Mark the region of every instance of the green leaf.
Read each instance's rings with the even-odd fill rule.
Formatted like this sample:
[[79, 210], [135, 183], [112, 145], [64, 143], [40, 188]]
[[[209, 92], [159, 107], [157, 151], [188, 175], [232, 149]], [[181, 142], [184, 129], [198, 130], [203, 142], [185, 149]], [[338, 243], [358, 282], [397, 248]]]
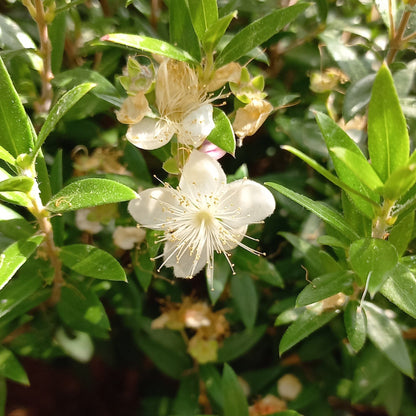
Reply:
[[331, 182], [340, 188], [347, 192], [352, 193], [358, 196], [374, 206], [378, 208], [379, 206], [376, 202], [366, 196], [342, 181], [321, 165], [313, 159], [308, 156], [299, 150], [287, 145], [283, 145], [281, 148], [290, 152], [300, 158], [315, 170]]
[[237, 248], [233, 254], [232, 259], [238, 269], [242, 271], [248, 271], [257, 278], [271, 285], [278, 287], [284, 287], [284, 283], [282, 278], [280, 274], [272, 263], [268, 262], [264, 257], [260, 256], [255, 256], [247, 251], [241, 248]]
[[18, 177], [14, 177], [0, 181], [0, 192], [15, 191], [23, 192], [26, 193], [30, 191], [34, 183], [33, 179], [29, 177], [23, 176], [16, 176]]
[[[340, 160], [337, 157], [331, 150], [334, 147], [342, 147], [354, 153], [366, 163], [368, 162], [361, 151], [355, 143], [331, 118], [324, 114], [317, 112], [315, 116], [320, 129], [324, 138], [337, 174], [340, 180], [345, 183], [350, 187], [354, 189], [360, 194], [364, 195], [378, 203], [379, 197], [362, 184], [361, 180], [354, 175], [352, 175], [350, 169]], [[364, 200], [360, 197], [346, 190], [347, 193], [357, 208], [369, 218], [372, 219], [374, 215], [372, 204]]]
[[154, 363], [162, 372], [173, 378], [178, 379], [182, 377], [185, 371], [189, 370], [192, 366], [192, 362], [186, 351], [186, 346], [183, 339], [179, 333], [170, 330], [162, 329], [152, 330], [149, 323], [141, 332], [137, 331], [134, 335], [134, 339], [139, 347]]
[[0, 159], [3, 160], [11, 165], [14, 165], [16, 161], [15, 159], [4, 147], [0, 146]]
[[388, 241], [396, 248], [399, 258], [403, 255], [407, 249], [410, 242], [413, 238], [413, 228], [415, 217], [415, 213], [413, 211], [399, 219], [389, 231], [389, 236]]
[[52, 46], [51, 57], [52, 74], [59, 74], [62, 64], [64, 53], [66, 34], [66, 25], [67, 13], [60, 13], [55, 15], [53, 20], [48, 26], [48, 31]]
[[38, 138], [35, 144], [35, 150], [32, 152], [35, 156], [37, 152], [40, 149], [47, 137], [53, 130], [57, 124], [61, 119], [68, 111], [71, 108], [90, 90], [95, 87], [95, 83], [91, 83], [87, 82], [79, 85], [73, 88], [69, 91], [64, 94], [53, 107], [50, 111], [39, 133]]
[[7, 385], [6, 380], [4, 377], [0, 377], [0, 416], [6, 416], [6, 410], [7, 392]]
[[197, 374], [189, 374], [191, 375], [184, 376], [181, 380], [177, 394], [173, 403], [173, 411], [175, 415], [188, 416], [193, 416], [199, 414], [199, 406], [198, 402], [199, 392], [199, 379]]
[[246, 397], [242, 388], [238, 380], [237, 376], [232, 369], [228, 364], [224, 364], [223, 374], [222, 379], [223, 401], [223, 416], [249, 416], [248, 406]]
[[372, 342], [386, 357], [395, 367], [408, 376], [413, 378], [413, 366], [405, 343], [400, 329], [393, 319], [389, 318], [386, 314], [385, 311], [369, 302], [365, 302], [364, 306], [367, 318], [367, 325], [368, 337]]
[[334, 147], [329, 150], [338, 158], [338, 159], [342, 161], [351, 172], [353, 174], [366, 186], [373, 191], [377, 192], [383, 185], [383, 183], [378, 176], [368, 161], [362, 158], [362, 156], [348, 149], [340, 147]]
[[218, 351], [218, 362], [228, 362], [233, 360], [243, 355], [253, 347], [263, 336], [267, 328], [266, 324], [252, 328], [249, 328], [242, 332], [238, 333], [234, 333], [230, 336], [225, 339], [223, 345]]
[[176, 46], [188, 52], [199, 62], [201, 58], [201, 53], [198, 38], [193, 28], [187, 0], [169, 0], [169, 24], [170, 40], [171, 44]]
[[350, 344], [355, 351], [359, 351], [364, 345], [366, 339], [367, 329], [367, 322], [365, 312], [361, 307], [359, 302], [355, 300], [348, 301], [348, 303], [344, 311], [344, 322], [347, 335]]
[[374, 238], [365, 238], [356, 241], [351, 244], [349, 253], [350, 257], [349, 259], [353, 269], [361, 279], [361, 285], [367, 285], [369, 291], [372, 297], [378, 291], [388, 277], [388, 272], [394, 268], [398, 261], [398, 256], [397, 251], [391, 243], [385, 240]]
[[217, 0], [188, 0], [189, 8], [193, 27], [199, 39], [202, 40], [206, 32], [211, 26], [217, 22], [218, 18]]
[[231, 296], [236, 309], [246, 328], [253, 328], [255, 324], [258, 307], [258, 297], [255, 285], [249, 273], [245, 272], [240, 272], [237, 276], [233, 276], [231, 280]]
[[1, 93], [0, 100], [0, 142], [3, 148], [14, 157], [25, 153], [29, 153], [33, 146], [32, 132], [28, 121], [28, 117], [13, 84], [5, 66], [0, 57], [0, 89]]
[[155, 266], [155, 262], [151, 260], [148, 250], [144, 250], [146, 251], [141, 251], [137, 253], [137, 255], [134, 259], [134, 273], [143, 289], [146, 293], [148, 289], [153, 277], [153, 273]]
[[28, 276], [19, 276], [9, 282], [4, 288], [1, 292], [0, 315], [0, 319], [21, 304], [37, 290], [41, 287], [42, 283], [42, 279], [35, 273], [33, 273]]
[[416, 285], [416, 277], [413, 271], [409, 270], [405, 265], [399, 263], [395, 268], [388, 273], [387, 279], [379, 292], [406, 313], [416, 319], [416, 297], [414, 296]]
[[382, 191], [383, 198], [393, 201], [400, 199], [416, 182], [416, 164], [414, 163], [407, 166], [400, 167], [393, 172], [388, 178], [386, 182]]
[[81, 275], [99, 279], [118, 281], [127, 281], [124, 270], [115, 258], [105, 251], [93, 246], [82, 244], [73, 244], [61, 248], [59, 254], [63, 264]]
[[0, 204], [0, 233], [6, 236], [15, 240], [25, 239], [31, 236], [35, 232], [35, 228], [19, 214], [10, 208], [4, 205]]
[[368, 146], [370, 158], [373, 166], [383, 182], [385, 182], [395, 170], [406, 165], [409, 157], [409, 137], [405, 118], [402, 112], [391, 74], [385, 63], [380, 69], [375, 79], [372, 91], [368, 112]]
[[126, 186], [114, 181], [106, 179], [92, 179], [83, 179], [73, 182], [54, 195], [47, 205], [47, 209], [51, 212], [56, 213], [74, 210], [82, 208], [95, 206], [131, 200], [138, 197], [133, 190]]
[[220, 53], [215, 61], [216, 68], [218, 68], [230, 62], [235, 61], [266, 41], [281, 30], [285, 26], [293, 20], [310, 5], [303, 2], [295, 5], [277, 10], [251, 23], [234, 36], [231, 40]]
[[375, 74], [371, 74], [359, 79], [355, 82], [351, 84], [347, 90], [344, 98], [343, 109], [343, 113], [345, 121], [347, 122], [350, 120], [361, 111], [365, 109], [370, 101], [371, 91], [375, 78]]
[[216, 305], [215, 304], [221, 296], [225, 288], [230, 277], [232, 271], [226, 257], [223, 255], [214, 255], [214, 278], [212, 283], [214, 291], [210, 286], [208, 275], [206, 280], [207, 284], [208, 294], [210, 298], [212, 305]]
[[297, 306], [305, 306], [327, 298], [340, 292], [344, 292], [352, 287], [353, 277], [349, 271], [341, 270], [340, 271], [331, 273], [325, 274], [312, 280], [300, 293], [297, 298], [296, 303]]
[[[232, 19], [237, 17], [237, 11], [234, 11], [222, 17], [212, 24], [207, 30], [201, 39], [204, 48], [209, 54], [213, 50], [220, 40], [226, 31], [232, 20]], [[193, 1], [199, 1], [195, 0]]]
[[0, 289], [2, 289], [14, 275], [17, 271], [33, 253], [43, 240], [44, 236], [39, 235], [28, 238], [24, 240], [20, 240], [10, 245], [0, 256]]
[[279, 350], [279, 355], [281, 355], [298, 343], [323, 326], [335, 317], [339, 313], [336, 311], [329, 311], [321, 312], [320, 310], [310, 309], [306, 309], [288, 328], [280, 341]]
[[[27, 195], [23, 193], [19, 192], [12, 191], [10, 192], [0, 192], [0, 200], [1, 200], [14, 204], [27, 207], [31, 205], [31, 201]], [[7, 180], [13, 178], [8, 172], [0, 167], [0, 180]]]
[[337, 230], [347, 238], [352, 241], [359, 238], [358, 234], [354, 231], [340, 214], [332, 208], [322, 203], [314, 201], [303, 195], [297, 193], [279, 184], [268, 182], [266, 185], [276, 190], [304, 207], [316, 215], [329, 225]]
[[197, 63], [193, 57], [189, 53], [166, 42], [156, 39], [144, 36], [118, 33], [104, 35], [100, 40], [108, 41], [130, 47], [134, 49], [148, 51], [146, 52], [154, 53], [174, 59], [191, 63]]
[[399, 416], [401, 407], [402, 407], [403, 403], [404, 378], [402, 374], [398, 371], [394, 371], [384, 382], [380, 388], [378, 392], [377, 398], [375, 400], [375, 404], [379, 404], [383, 406], [387, 411], [390, 416]]
[[25, 371], [19, 362], [11, 351], [0, 345], [0, 375], [10, 379], [17, 382], [28, 386], [30, 383]]
[[211, 142], [220, 148], [234, 156], [236, 145], [235, 138], [231, 123], [229, 119], [224, 112], [214, 107], [214, 114], [213, 112], [215, 126], [206, 139]]
[[108, 332], [110, 329], [110, 324], [104, 308], [99, 299], [93, 290], [83, 283], [74, 281], [71, 285], [62, 287], [61, 298], [57, 305], [57, 310], [60, 317], [64, 323], [73, 329], [85, 332], [94, 336], [101, 338], [108, 338]]
[[370, 343], [358, 356], [358, 363], [354, 373], [351, 395], [352, 402], [355, 403], [360, 401], [368, 395], [369, 393], [378, 388], [396, 371], [392, 364]]
[[94, 352], [94, 345], [90, 337], [87, 333], [74, 330], [72, 330], [69, 337], [63, 328], [58, 328], [54, 335], [54, 339], [57, 343], [68, 356], [82, 363], [86, 363], [90, 361], [93, 356]]

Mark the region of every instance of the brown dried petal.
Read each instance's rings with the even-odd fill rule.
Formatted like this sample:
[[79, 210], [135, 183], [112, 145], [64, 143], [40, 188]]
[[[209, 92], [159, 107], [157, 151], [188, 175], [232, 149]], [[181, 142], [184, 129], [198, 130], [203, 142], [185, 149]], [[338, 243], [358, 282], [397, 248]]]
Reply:
[[120, 110], [115, 112], [117, 117], [118, 121], [124, 124], [135, 124], [141, 121], [145, 115], [149, 114], [151, 111], [149, 107], [148, 102], [143, 92], [142, 91], [133, 96], [130, 96], [124, 100], [123, 104]]

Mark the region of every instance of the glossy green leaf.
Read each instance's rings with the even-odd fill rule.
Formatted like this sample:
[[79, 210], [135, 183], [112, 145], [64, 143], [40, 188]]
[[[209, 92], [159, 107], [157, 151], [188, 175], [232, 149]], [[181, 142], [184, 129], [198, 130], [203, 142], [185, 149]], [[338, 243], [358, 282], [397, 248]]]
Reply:
[[385, 311], [371, 303], [365, 301], [364, 306], [367, 318], [367, 330], [369, 338], [373, 343], [386, 357], [392, 364], [402, 372], [410, 377], [413, 377], [413, 366], [405, 343], [400, 329], [394, 320], [390, 318], [386, 315]]
[[276, 10], [269, 14], [253, 22], [236, 34], [220, 53], [215, 61], [216, 68], [218, 68], [230, 62], [235, 61], [266, 41], [281, 30], [285, 26], [293, 20], [310, 5], [306, 3], [300, 3], [295, 5]]
[[47, 209], [51, 212], [56, 213], [74, 210], [82, 208], [131, 200], [137, 198], [137, 194], [130, 188], [117, 182], [106, 179], [92, 179], [83, 179], [73, 182], [54, 195], [47, 205]]
[[237, 17], [237, 13], [238, 12], [234, 11], [224, 16], [219, 19], [208, 28], [203, 36], [202, 35], [201, 41], [206, 51], [211, 52], [215, 47], [218, 43], [226, 31], [230, 24], [233, 19]]
[[396, 249], [399, 257], [401, 257], [406, 251], [410, 242], [413, 238], [413, 227], [416, 213], [412, 212], [399, 219], [389, 231], [389, 236], [388, 240]]
[[305, 306], [319, 301], [325, 299], [338, 293], [343, 292], [351, 288], [353, 280], [353, 276], [349, 271], [341, 271], [325, 274], [312, 280], [300, 293], [297, 298], [296, 303], [297, 306]]
[[395, 170], [406, 165], [409, 157], [409, 137], [405, 118], [402, 112], [391, 74], [387, 66], [383, 65], [380, 69], [375, 79], [368, 111], [368, 148], [373, 167], [384, 183]]
[[[187, 0], [169, 0], [169, 24], [170, 40], [171, 44], [176, 46], [187, 52], [199, 62], [201, 58], [200, 48], [197, 35], [193, 29], [190, 12]], [[203, 1], [199, 2], [203, 4]]]
[[247, 399], [246, 398], [244, 392], [240, 383], [238, 380], [237, 376], [233, 370], [228, 364], [224, 364], [222, 380], [223, 402], [223, 416], [247, 416], [249, 415]]
[[14, 157], [24, 153], [29, 153], [33, 146], [32, 132], [28, 121], [28, 117], [13, 84], [5, 66], [0, 57], [0, 89], [1, 93], [0, 100], [0, 126], [2, 126], [0, 130], [0, 142], [3, 148]]
[[49, 37], [52, 45], [51, 59], [52, 73], [57, 74], [60, 72], [62, 64], [64, 53], [66, 34], [66, 29], [67, 13], [59, 13], [55, 15], [53, 20], [48, 26]]
[[[9, 192], [0, 192], [0, 200], [1, 200], [14, 204], [27, 207], [31, 205], [31, 202], [28, 196], [24, 193], [20, 192], [11, 191]], [[8, 180], [14, 177], [8, 173], [8, 172], [0, 167], [0, 179], [1, 181]]]
[[403, 405], [404, 381], [403, 375], [398, 371], [394, 371], [383, 383], [380, 388], [377, 396], [374, 403], [379, 404], [385, 408], [389, 416], [400, 416], [400, 410]]
[[231, 278], [231, 296], [237, 312], [247, 329], [248, 328], [253, 328], [255, 324], [258, 307], [258, 296], [254, 282], [249, 273], [245, 272], [240, 272]]
[[354, 373], [351, 397], [353, 403], [359, 402], [374, 390], [378, 388], [396, 371], [393, 365], [386, 359], [384, 355], [371, 344], [368, 344], [358, 356], [357, 366]]
[[238, 270], [250, 272], [253, 276], [271, 285], [278, 287], [283, 287], [284, 283], [282, 278], [280, 274], [274, 265], [268, 261], [262, 256], [256, 256], [241, 248], [237, 248], [232, 256], [232, 260], [235, 264]]
[[220, 148], [233, 155], [235, 154], [236, 143], [234, 133], [229, 119], [224, 112], [220, 110], [215, 108], [213, 113], [215, 126], [206, 139], [211, 142]]
[[42, 284], [42, 279], [35, 273], [33, 273], [28, 276], [19, 276], [12, 280], [2, 289], [1, 293], [0, 314], [0, 319], [18, 306], [34, 293], [36, 290], [40, 288]]
[[350, 120], [356, 115], [365, 109], [370, 101], [371, 91], [375, 78], [375, 74], [371, 74], [359, 79], [355, 82], [350, 85], [347, 90], [345, 94], [343, 105], [343, 115], [346, 122]]
[[364, 194], [361, 193], [344, 182], [334, 175], [328, 170], [322, 166], [317, 162], [313, 159], [308, 156], [304, 153], [297, 149], [287, 145], [283, 145], [281, 148], [288, 151], [301, 159], [305, 162], [315, 170], [327, 179], [334, 184], [345, 191], [351, 193], [358, 196], [378, 208], [378, 204]]
[[29, 237], [35, 232], [35, 228], [19, 214], [10, 208], [0, 203], [0, 233], [10, 238], [17, 240], [24, 239]]
[[377, 192], [383, 185], [383, 183], [378, 176], [368, 161], [362, 158], [362, 156], [348, 149], [341, 147], [334, 147], [330, 149], [331, 153], [335, 155], [339, 160], [343, 162], [348, 169], [350, 169], [351, 173], [357, 177], [363, 184], [373, 191]]
[[40, 235], [36, 235], [23, 240], [17, 241], [9, 246], [0, 256], [0, 289], [2, 289], [14, 275], [17, 271], [33, 253], [40, 244], [44, 237]]
[[415, 273], [407, 268], [406, 265], [399, 263], [393, 270], [389, 272], [386, 280], [380, 290], [380, 293], [409, 315], [416, 319], [416, 297], [414, 296], [416, 285], [416, 278]]
[[407, 166], [400, 167], [393, 172], [388, 178], [386, 182], [382, 191], [383, 198], [393, 201], [400, 199], [416, 182], [416, 164], [413, 163]]
[[195, 59], [187, 52], [172, 45], [166, 42], [156, 39], [144, 36], [118, 33], [103, 35], [102, 40], [108, 41], [126, 46], [134, 49], [146, 51], [151, 53], [155, 53], [164, 56], [181, 61], [192, 63], [196, 63]]
[[354, 300], [350, 300], [347, 305], [344, 311], [344, 322], [347, 335], [350, 344], [355, 351], [359, 351], [364, 345], [366, 339], [367, 331], [367, 322], [365, 312], [358, 301]]
[[15, 163], [15, 159], [4, 147], [0, 146], [0, 159], [12, 165], [16, 164]]
[[[325, 140], [325, 142], [334, 165], [337, 175], [341, 181], [345, 183], [349, 186], [354, 189], [360, 194], [364, 195], [373, 200], [377, 203], [379, 198], [376, 194], [372, 192], [366, 187], [362, 183], [355, 175], [352, 175], [349, 168], [331, 152], [331, 148], [336, 147], [342, 147], [354, 153], [366, 163], [368, 162], [361, 151], [355, 143], [331, 118], [324, 114], [317, 112], [315, 115], [319, 127]], [[360, 197], [346, 190], [349, 196], [357, 208], [369, 218], [372, 219], [374, 215], [372, 204], [364, 200]]]
[[124, 270], [115, 258], [105, 251], [93, 246], [82, 244], [73, 244], [61, 248], [59, 254], [63, 264], [81, 275], [99, 279], [118, 281], [127, 281]]
[[152, 280], [155, 267], [155, 262], [151, 260], [149, 252], [146, 250], [137, 253], [137, 257], [134, 258], [134, 273], [138, 280], [144, 291], [147, 291]]
[[0, 181], [0, 192], [15, 191], [23, 192], [26, 193], [30, 191], [34, 183], [33, 179], [29, 177], [23, 176], [18, 176], [16, 177], [11, 177], [11, 178]]
[[242, 332], [238, 333], [234, 333], [225, 339], [222, 346], [218, 351], [218, 362], [228, 362], [238, 358], [243, 355], [253, 347], [263, 336], [267, 328], [266, 325], [261, 325], [253, 328], [249, 328]]
[[199, 373], [201, 378], [205, 384], [207, 391], [208, 395], [217, 405], [222, 407], [223, 402], [223, 398], [221, 382], [221, 376], [219, 372], [216, 367], [212, 364], [206, 364], [199, 367]]
[[350, 240], [354, 240], [359, 237], [356, 233], [339, 213], [332, 208], [320, 202], [316, 202], [305, 196], [297, 193], [279, 184], [269, 182], [265, 184], [276, 190], [304, 207], [316, 215], [329, 225], [333, 227]]
[[202, 40], [205, 33], [211, 26], [217, 22], [218, 18], [217, 0], [188, 0], [189, 8], [192, 21], [193, 27], [199, 39]]
[[68, 111], [71, 108], [90, 90], [95, 87], [94, 83], [87, 82], [79, 85], [73, 88], [69, 91], [64, 94], [53, 107], [50, 111], [39, 133], [38, 138], [35, 144], [34, 155], [40, 149], [47, 137], [53, 130], [57, 124], [61, 119]]
[[29, 380], [23, 368], [12, 352], [8, 348], [7, 350], [4, 346], [0, 346], [0, 375], [7, 378], [17, 382], [26, 385], [30, 385]]
[[58, 313], [63, 322], [71, 328], [77, 330], [102, 338], [107, 338], [110, 328], [110, 324], [103, 306], [94, 291], [82, 282], [71, 282], [73, 284], [62, 287], [61, 297], [57, 307]]
[[339, 313], [335, 311], [329, 311], [321, 312], [320, 310], [310, 309], [306, 309], [288, 328], [280, 341], [279, 350], [279, 354], [281, 355], [330, 321]]
[[374, 238], [365, 238], [356, 241], [351, 244], [349, 253], [351, 266], [360, 278], [362, 286], [367, 285], [369, 291], [372, 296], [378, 291], [388, 277], [388, 272], [394, 268], [398, 261], [398, 256], [397, 251], [392, 244], [385, 240]]

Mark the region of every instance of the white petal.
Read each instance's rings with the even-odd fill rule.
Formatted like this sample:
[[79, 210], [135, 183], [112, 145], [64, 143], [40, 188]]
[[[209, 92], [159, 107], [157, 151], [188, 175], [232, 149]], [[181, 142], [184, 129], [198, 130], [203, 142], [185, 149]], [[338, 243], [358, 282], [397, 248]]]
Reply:
[[250, 180], [243, 179], [232, 182], [226, 186], [226, 192], [223, 196], [222, 203], [219, 207], [219, 210], [233, 212], [235, 214], [222, 217], [223, 221], [233, 227], [240, 227], [249, 224], [261, 221], [272, 214], [275, 209], [275, 200], [271, 192], [264, 186]]
[[147, 150], [151, 150], [159, 148], [169, 142], [175, 132], [174, 127], [171, 123], [167, 123], [165, 120], [161, 120], [145, 117], [138, 123], [129, 126], [126, 135], [126, 137], [131, 143], [139, 148]]
[[226, 176], [219, 163], [208, 155], [198, 151], [194, 150], [187, 161], [183, 169], [181, 178], [179, 183], [179, 187], [184, 193], [194, 197], [199, 194], [208, 195], [215, 194], [226, 185]]
[[128, 210], [131, 215], [140, 225], [154, 229], [165, 229], [165, 224], [173, 217], [172, 210], [182, 209], [176, 197], [176, 190], [165, 188], [152, 188], [141, 192], [138, 199], [130, 201], [128, 205]]
[[178, 251], [174, 253], [177, 248], [178, 243], [169, 241], [165, 243], [164, 252], [164, 261], [166, 261], [165, 266], [168, 267], [174, 267], [174, 273], [175, 277], [182, 278], [188, 278], [192, 277], [198, 273], [207, 263], [206, 249], [204, 249], [201, 254], [199, 260], [195, 263], [196, 259], [196, 255], [195, 251], [191, 256], [189, 249], [186, 249], [178, 259], [177, 257]]
[[183, 144], [196, 147], [199, 147], [215, 126], [213, 119], [213, 108], [211, 104], [204, 104], [195, 110], [189, 113], [182, 121], [177, 133], [178, 141]]

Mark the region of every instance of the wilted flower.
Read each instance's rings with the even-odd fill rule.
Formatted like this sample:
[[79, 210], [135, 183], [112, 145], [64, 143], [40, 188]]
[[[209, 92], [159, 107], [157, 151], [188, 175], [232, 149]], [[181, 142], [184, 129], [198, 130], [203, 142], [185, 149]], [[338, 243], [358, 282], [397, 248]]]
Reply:
[[238, 83], [240, 81], [241, 73], [241, 65], [235, 62], [231, 62], [226, 65], [221, 67], [215, 71], [212, 78], [208, 83], [206, 87], [206, 91], [214, 91], [224, 86], [228, 82]]
[[164, 188], [147, 189], [139, 194], [139, 198], [130, 202], [128, 208], [130, 213], [139, 224], [152, 229], [165, 231], [161, 241], [165, 241], [162, 266], [174, 267], [175, 277], [191, 278], [207, 265], [207, 276], [212, 288], [214, 252], [223, 253], [228, 260], [230, 250], [238, 245], [259, 256], [259, 252], [242, 243], [249, 224], [260, 222], [273, 213], [275, 206], [274, 196], [265, 187], [251, 180], [243, 179], [227, 184], [226, 176], [218, 162], [207, 155], [194, 149], [184, 167], [178, 188], [174, 189], [166, 184]]
[[335, 89], [339, 83], [343, 84], [348, 81], [348, 77], [340, 70], [337, 68], [328, 68], [323, 71], [315, 71], [310, 74], [310, 89], [314, 92], [319, 93], [323, 93], [331, 91]]
[[[215, 126], [213, 119], [213, 106], [207, 101], [206, 90], [200, 86], [197, 73], [185, 63], [165, 58], [160, 65], [157, 74], [155, 90], [156, 106], [159, 114], [149, 114], [148, 107], [140, 101], [136, 111], [129, 109], [128, 114], [132, 113], [140, 121], [131, 123], [126, 134], [127, 139], [137, 147], [148, 150], [159, 148], [169, 142], [175, 133], [179, 143], [188, 146], [199, 147]], [[122, 110], [117, 114], [120, 121], [129, 119], [123, 115], [127, 112]], [[135, 105], [131, 101], [126, 106]]]
[[261, 99], [255, 99], [245, 106], [237, 110], [235, 119], [233, 123], [233, 128], [235, 133], [241, 141], [243, 139], [247, 136], [252, 136], [261, 126], [267, 118], [273, 109], [273, 107], [270, 103], [265, 100]]
[[218, 348], [218, 344], [217, 340], [213, 339], [205, 339], [201, 337], [197, 334], [190, 339], [188, 346], [188, 351], [191, 356], [200, 364], [205, 364], [209, 362], [214, 362], [217, 360]]
[[286, 400], [294, 400], [298, 396], [302, 389], [302, 385], [298, 378], [292, 374], [286, 374], [280, 378], [277, 383], [277, 389], [279, 396]]
[[259, 400], [253, 405], [249, 407], [249, 416], [262, 416], [271, 415], [275, 413], [283, 411], [287, 409], [286, 402], [282, 400], [271, 394], [269, 394]]
[[113, 240], [114, 244], [124, 250], [132, 250], [135, 246], [139, 244], [145, 239], [146, 233], [142, 228], [134, 227], [129, 227], [117, 226], [113, 233]]

